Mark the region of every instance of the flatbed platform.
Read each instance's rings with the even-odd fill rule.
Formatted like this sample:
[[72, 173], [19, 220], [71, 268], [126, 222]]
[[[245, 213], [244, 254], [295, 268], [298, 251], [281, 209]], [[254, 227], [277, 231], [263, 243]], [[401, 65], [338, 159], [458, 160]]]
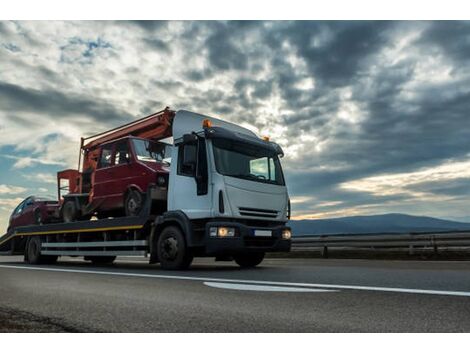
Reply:
[[150, 216], [146, 215], [145, 216], [123, 217], [94, 220], [80, 221], [69, 223], [57, 223], [17, 227], [12, 231], [0, 237], [0, 253], [5, 254], [10, 253], [9, 242], [15, 238], [20, 238], [37, 235], [45, 236], [54, 235], [76, 235], [100, 233], [112, 233], [117, 231], [122, 232], [145, 229], [144, 227], [149, 226], [154, 219]]

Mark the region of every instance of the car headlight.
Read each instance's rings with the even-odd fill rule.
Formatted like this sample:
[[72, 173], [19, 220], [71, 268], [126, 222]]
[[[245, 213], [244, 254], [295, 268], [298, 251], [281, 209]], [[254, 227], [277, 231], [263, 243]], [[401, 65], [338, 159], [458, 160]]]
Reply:
[[290, 240], [292, 236], [291, 230], [289, 229], [284, 229], [282, 232], [282, 239], [286, 240]]
[[166, 180], [164, 176], [158, 176], [157, 178], [157, 182], [158, 186], [162, 186], [161, 187], [165, 186], [166, 182]]
[[229, 227], [211, 227], [210, 230], [210, 237], [220, 237], [218, 238], [234, 237], [235, 235], [235, 228]]

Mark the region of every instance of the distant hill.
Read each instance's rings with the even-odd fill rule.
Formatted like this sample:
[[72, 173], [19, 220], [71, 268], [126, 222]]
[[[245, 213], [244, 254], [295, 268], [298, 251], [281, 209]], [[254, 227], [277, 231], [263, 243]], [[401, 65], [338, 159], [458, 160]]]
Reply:
[[360, 216], [313, 220], [293, 220], [289, 222], [295, 236], [329, 234], [391, 233], [416, 232], [445, 231], [460, 230], [470, 230], [470, 223], [459, 222], [423, 216], [414, 216], [403, 214], [382, 214], [384, 215]]

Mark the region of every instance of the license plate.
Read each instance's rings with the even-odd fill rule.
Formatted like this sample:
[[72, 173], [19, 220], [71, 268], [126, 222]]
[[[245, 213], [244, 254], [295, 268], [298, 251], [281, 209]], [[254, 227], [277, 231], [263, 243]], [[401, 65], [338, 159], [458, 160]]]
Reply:
[[254, 233], [255, 236], [260, 237], [271, 237], [272, 235], [272, 231], [266, 230], [255, 230]]

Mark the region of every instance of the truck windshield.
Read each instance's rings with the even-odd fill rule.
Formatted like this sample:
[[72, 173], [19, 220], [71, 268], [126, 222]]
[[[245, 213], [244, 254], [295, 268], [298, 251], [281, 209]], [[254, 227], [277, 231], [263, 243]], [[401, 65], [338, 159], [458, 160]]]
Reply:
[[238, 142], [222, 139], [213, 139], [213, 146], [215, 162], [217, 172], [223, 175], [239, 178], [246, 179], [257, 182], [268, 183], [279, 185], [285, 185], [279, 159], [275, 152], [271, 150], [262, 148], [248, 143]]
[[153, 142], [148, 140], [138, 139], [133, 139], [133, 143], [134, 149], [136, 156], [139, 161], [150, 162], [161, 162], [165, 163], [170, 164], [171, 160], [171, 154], [170, 150], [171, 146], [165, 143]]

